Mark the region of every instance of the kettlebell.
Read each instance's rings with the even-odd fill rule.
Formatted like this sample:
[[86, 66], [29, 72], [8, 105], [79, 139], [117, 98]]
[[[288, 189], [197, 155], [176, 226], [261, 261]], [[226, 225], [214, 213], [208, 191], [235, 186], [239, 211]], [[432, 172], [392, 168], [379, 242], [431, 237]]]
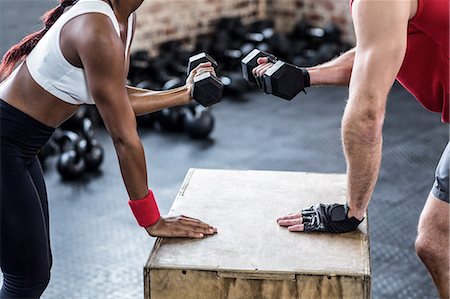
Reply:
[[213, 130], [214, 126], [214, 117], [210, 109], [211, 108], [206, 108], [196, 103], [194, 103], [185, 108], [184, 126], [189, 136], [194, 139], [204, 139], [208, 137]]
[[62, 124], [61, 124], [60, 128], [64, 129], [65, 130], [73, 130], [71, 131], [77, 130], [77, 131], [81, 129], [83, 119], [88, 116], [87, 106], [81, 106], [73, 115]]
[[182, 132], [184, 128], [184, 124], [185, 110], [182, 108], [178, 107], [174, 107], [172, 108], [164, 109], [159, 112], [158, 115], [157, 122], [161, 128], [162, 130], [170, 132]]
[[58, 158], [57, 165], [57, 169], [61, 176], [63, 180], [75, 180], [81, 178], [84, 174], [86, 169], [86, 165], [83, 156], [86, 149], [86, 142], [83, 142], [83, 140], [77, 133], [70, 131], [63, 131], [60, 138], [60, 151], [61, 153]]
[[103, 148], [94, 137], [94, 132], [91, 120], [88, 118], [84, 118], [82, 125], [82, 131], [81, 133], [84, 139], [85, 145], [85, 150], [83, 156], [85, 163], [86, 171], [90, 172], [97, 171], [102, 163], [104, 156], [104, 152]]

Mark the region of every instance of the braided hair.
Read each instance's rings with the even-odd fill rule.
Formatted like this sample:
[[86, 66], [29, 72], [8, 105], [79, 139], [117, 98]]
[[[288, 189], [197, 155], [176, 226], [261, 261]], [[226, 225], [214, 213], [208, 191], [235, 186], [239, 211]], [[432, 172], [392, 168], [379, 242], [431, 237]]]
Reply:
[[17, 44], [11, 47], [5, 54], [2, 59], [0, 66], [0, 81], [8, 77], [12, 72], [14, 68], [17, 63], [23, 61], [27, 56], [63, 13], [66, 8], [75, 4], [79, 0], [59, 0], [60, 4], [56, 7], [50, 10], [44, 14], [41, 18], [43, 22], [44, 27], [40, 30], [25, 37]]

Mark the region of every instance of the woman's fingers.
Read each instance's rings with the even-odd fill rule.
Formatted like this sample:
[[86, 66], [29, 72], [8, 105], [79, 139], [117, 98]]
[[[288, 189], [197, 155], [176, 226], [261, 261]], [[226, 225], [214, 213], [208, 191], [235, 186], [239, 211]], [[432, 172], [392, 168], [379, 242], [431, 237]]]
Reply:
[[190, 74], [188, 79], [186, 80], [188, 81], [192, 84], [193, 83], [193, 79], [199, 75], [208, 72], [216, 76], [216, 74], [215, 70], [210, 62], [206, 63], [203, 63], [196, 67]]
[[182, 220], [183, 220], [187, 222], [193, 222], [201, 225], [205, 227], [206, 228], [210, 226], [206, 223], [198, 219], [190, 217], [183, 215], [179, 216], [181, 221]]
[[212, 67], [212, 66], [211, 62], [206, 62], [204, 63], [200, 63], [197, 67], [192, 70], [192, 72], [195, 72], [202, 68], [208, 67]]
[[171, 237], [188, 238], [198, 238], [196, 239], [203, 238], [204, 236], [204, 234], [196, 232], [191, 230], [185, 229], [177, 229], [171, 236]]
[[174, 233], [174, 236], [179, 237], [198, 238], [202, 238], [207, 235], [211, 235], [215, 233], [214, 232], [211, 228], [206, 229], [198, 226], [187, 225], [185, 224], [180, 227], [178, 227]]
[[200, 64], [192, 70], [190, 74], [194, 75], [193, 76], [197, 75], [197, 74], [201, 69], [208, 68], [213, 69], [212, 64], [209, 62], [205, 62], [207, 63], [202, 63]]
[[159, 224], [152, 227], [146, 228], [150, 235], [156, 237], [175, 237], [198, 238], [202, 238], [207, 235], [211, 235], [216, 233], [217, 229], [209, 225], [198, 219], [182, 215], [181, 216], [161, 217]]
[[193, 231], [189, 232], [188, 233], [186, 236], [187, 237], [200, 239], [204, 237], [204, 234], [200, 233], [192, 232]]
[[201, 233], [209, 235], [213, 234], [217, 232], [217, 228], [214, 227], [198, 219], [190, 217], [184, 215], [180, 215], [182, 216], [179, 216], [179, 220], [182, 224], [187, 226], [191, 229], [198, 233]]
[[215, 75], [215, 71], [214, 68], [210, 67], [204, 67], [199, 69], [195, 72], [195, 73], [194, 77], [206, 72], [207, 72], [211, 73]]
[[213, 234], [216, 232], [213, 227], [204, 224], [189, 220], [180, 220], [181, 223], [189, 229], [194, 231], [197, 232], [205, 234]]
[[217, 228], [202, 221], [198, 219], [183, 215], [181, 215], [182, 219], [186, 220], [190, 220], [201, 225], [201, 227], [206, 228], [210, 228], [214, 230], [214, 232], [217, 232]]
[[192, 227], [192, 230], [197, 233], [201, 233], [207, 235], [211, 235], [215, 234], [215, 231], [211, 228], [205, 228], [207, 229], [203, 228], [197, 227]]

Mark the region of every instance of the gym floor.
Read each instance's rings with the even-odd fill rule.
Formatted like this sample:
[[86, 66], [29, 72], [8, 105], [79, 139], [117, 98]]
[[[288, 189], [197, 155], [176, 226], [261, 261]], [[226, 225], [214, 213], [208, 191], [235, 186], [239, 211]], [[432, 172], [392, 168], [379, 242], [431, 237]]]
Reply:
[[[156, 192], [162, 213], [167, 213], [188, 169], [199, 168], [250, 169], [345, 173], [345, 164], [340, 141], [340, 120], [348, 93], [346, 88], [324, 88], [309, 89], [307, 95], [301, 94], [294, 101], [289, 102], [256, 92], [245, 95], [240, 99], [225, 99], [213, 109], [217, 127], [208, 141], [193, 141], [183, 134], [168, 134], [149, 129], [139, 130], [146, 150], [150, 184]], [[50, 285], [44, 294], [43, 299], [78, 298], [143, 298], [142, 268], [155, 241], [137, 226], [126, 202], [127, 197], [112, 144], [106, 132], [99, 128], [95, 134], [107, 150], [101, 174], [77, 183], [62, 183], [54, 167], [55, 160], [50, 158], [45, 176], [47, 184], [51, 217], [51, 238], [54, 261]], [[414, 242], [418, 218], [433, 181], [434, 169], [448, 140], [448, 126], [441, 123], [439, 115], [428, 112], [397, 84], [390, 94], [384, 130], [383, 162], [378, 184], [369, 208], [370, 221], [372, 272], [372, 298], [436, 298], [437, 294], [428, 274], [414, 252]], [[39, 15], [53, 5], [53, 1], [2, 0], [0, 12], [1, 32], [1, 55], [11, 45], [32, 29], [40, 28], [36, 21]]]

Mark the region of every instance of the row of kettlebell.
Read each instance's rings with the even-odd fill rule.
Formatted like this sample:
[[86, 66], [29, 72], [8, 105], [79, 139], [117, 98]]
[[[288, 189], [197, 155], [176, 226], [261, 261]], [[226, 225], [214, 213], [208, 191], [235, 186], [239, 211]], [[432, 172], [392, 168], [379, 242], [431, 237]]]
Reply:
[[82, 178], [86, 173], [98, 171], [104, 159], [104, 149], [95, 138], [92, 123], [88, 117], [82, 120], [81, 128], [79, 133], [73, 131], [61, 129], [57, 129], [49, 141], [44, 146], [38, 155], [42, 165], [45, 167], [46, 159], [54, 154], [58, 154], [57, 163], [57, 169], [63, 180], [74, 180]]
[[148, 127], [155, 126], [166, 132], [186, 132], [192, 139], [208, 139], [214, 128], [214, 116], [210, 108], [206, 108], [196, 103], [192, 103], [185, 106], [169, 108], [150, 114], [138, 117], [138, 125]]

